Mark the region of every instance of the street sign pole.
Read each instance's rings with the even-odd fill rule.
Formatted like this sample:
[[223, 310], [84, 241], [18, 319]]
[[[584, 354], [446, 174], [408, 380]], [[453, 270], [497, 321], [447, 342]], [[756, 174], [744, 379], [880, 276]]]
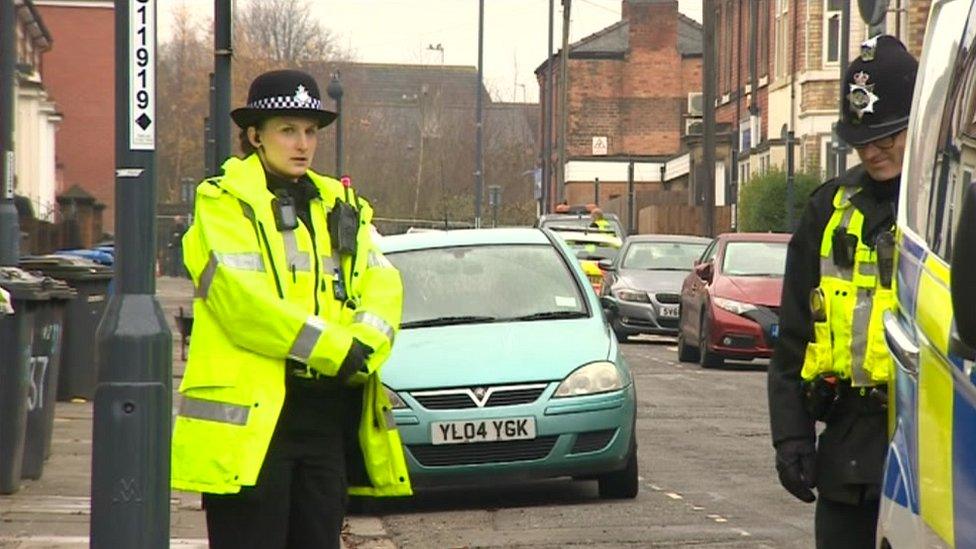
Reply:
[[482, 218], [483, 172], [483, 96], [483, 53], [484, 31], [484, 0], [479, 0], [478, 39], [478, 76], [476, 94], [476, 143], [475, 166], [474, 213], [474, 228], [481, 228]]
[[156, 244], [155, 207], [156, 190], [154, 169], [156, 124], [155, 99], [156, 0], [115, 0], [116, 187], [115, 288], [97, 332], [98, 385], [95, 393], [91, 493], [90, 547], [97, 549], [126, 547], [169, 548], [170, 509], [169, 502], [172, 356], [170, 331], [155, 295], [154, 265]]
[[15, 0], [0, 0], [0, 266], [17, 266], [19, 261], [20, 228], [14, 200], [14, 150], [13, 137], [16, 49], [16, 21]]

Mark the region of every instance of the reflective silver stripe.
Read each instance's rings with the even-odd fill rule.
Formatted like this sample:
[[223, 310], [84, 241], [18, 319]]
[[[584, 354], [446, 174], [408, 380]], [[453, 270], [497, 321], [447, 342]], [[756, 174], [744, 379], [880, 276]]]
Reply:
[[233, 253], [216, 253], [217, 260], [220, 264], [233, 269], [263, 272], [265, 269], [261, 252], [235, 252]]
[[286, 259], [289, 270], [293, 269], [297, 271], [307, 272], [311, 271], [311, 259], [309, 253], [299, 251], [297, 243], [297, 239], [293, 230], [288, 230], [282, 232], [286, 254]]
[[367, 267], [377, 267], [388, 268], [393, 266], [379, 251], [371, 250], [368, 255], [367, 260]]
[[394, 332], [393, 328], [383, 319], [377, 315], [367, 312], [360, 312], [355, 315], [354, 322], [368, 325], [380, 331], [392, 343]]
[[324, 272], [330, 275], [334, 273], [337, 267], [337, 264], [332, 256], [323, 255], [320, 257]]
[[872, 385], [870, 378], [864, 367], [865, 354], [867, 346], [868, 330], [872, 306], [872, 290], [865, 288], [857, 288], [857, 297], [852, 317], [851, 332], [851, 368], [852, 386], [858, 387]]
[[194, 297], [197, 298], [206, 299], [211, 285], [216, 272], [218, 259], [212, 251], [207, 264], [201, 275], [199, 284], [195, 290]]
[[211, 421], [236, 425], [246, 425], [250, 408], [246, 406], [194, 398], [184, 395], [177, 416]]
[[294, 342], [289, 352], [289, 357], [302, 362], [307, 362], [315, 345], [323, 332], [325, 327], [324, 321], [318, 317], [310, 315], [306, 320]]
[[263, 272], [265, 269], [261, 252], [218, 253], [211, 252], [208, 262], [200, 277], [200, 282], [194, 293], [194, 297], [205, 299], [209, 293], [209, 289], [215, 276], [218, 264], [234, 269]]
[[[828, 239], [831, 244], [829, 247], [829, 252], [827, 256], [821, 256], [821, 276], [830, 276], [849, 281], [853, 279], [852, 269], [838, 267], [833, 260], [833, 248], [832, 231], [825, 231], [823, 238]], [[840, 221], [837, 226], [846, 229], [853, 215], [855, 208], [851, 207], [847, 207], [843, 213]]]
[[863, 262], [858, 264], [858, 274], [862, 276], [873, 277], [877, 275], [877, 264], [873, 262]]
[[843, 273], [841, 271], [834, 263], [832, 257], [820, 257], [820, 263], [821, 277], [830, 277], [844, 279]]

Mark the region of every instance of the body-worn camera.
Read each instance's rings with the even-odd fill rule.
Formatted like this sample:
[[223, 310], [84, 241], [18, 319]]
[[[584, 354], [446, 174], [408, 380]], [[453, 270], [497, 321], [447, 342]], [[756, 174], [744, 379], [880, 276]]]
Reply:
[[298, 226], [297, 212], [294, 200], [291, 196], [284, 192], [276, 192], [275, 197], [272, 201], [272, 208], [274, 215], [276, 227], [278, 231], [288, 231], [296, 229]]
[[835, 228], [832, 237], [832, 258], [835, 265], [840, 268], [852, 268], [855, 263], [856, 252], [858, 241], [858, 237], [847, 232], [847, 228], [839, 226]]
[[359, 226], [359, 211], [350, 204], [337, 198], [331, 211], [328, 215], [328, 226], [333, 248], [341, 254], [354, 254], [357, 249], [357, 238]]

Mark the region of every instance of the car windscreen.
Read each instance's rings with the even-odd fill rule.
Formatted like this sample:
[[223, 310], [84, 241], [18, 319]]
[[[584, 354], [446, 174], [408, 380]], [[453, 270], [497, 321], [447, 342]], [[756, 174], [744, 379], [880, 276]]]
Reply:
[[694, 261], [702, 254], [708, 243], [673, 242], [669, 241], [660, 241], [656, 242], [633, 242], [629, 244], [621, 263], [621, 269], [672, 270], [691, 271]]
[[618, 247], [609, 243], [565, 239], [566, 243], [578, 259], [598, 261], [602, 259], [608, 259], [613, 260], [619, 251]]
[[404, 289], [402, 328], [548, 318], [568, 318], [589, 316], [575, 277], [558, 252], [550, 245], [533, 245], [499, 244], [426, 249], [390, 253], [387, 257], [400, 271]]
[[728, 242], [725, 249], [722, 267], [722, 272], [728, 276], [765, 276], [782, 277], [785, 270], [787, 247], [787, 242]]

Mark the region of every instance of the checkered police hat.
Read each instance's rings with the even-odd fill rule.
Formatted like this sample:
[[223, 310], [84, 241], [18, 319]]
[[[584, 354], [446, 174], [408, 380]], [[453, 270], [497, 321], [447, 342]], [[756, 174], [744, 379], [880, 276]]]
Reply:
[[277, 115], [305, 116], [317, 121], [319, 128], [325, 127], [336, 119], [336, 113], [323, 109], [320, 93], [317, 84], [312, 76], [304, 72], [295, 70], [278, 70], [264, 73], [255, 78], [250, 86], [246, 106], [235, 109], [230, 114], [235, 123], [242, 128], [256, 125], [266, 118]]
[[879, 35], [862, 43], [859, 56], [850, 63], [845, 74], [845, 90], [844, 107], [836, 132], [848, 143], [857, 146], [898, 133], [907, 128], [918, 64], [916, 60], [899, 40], [889, 35]]

